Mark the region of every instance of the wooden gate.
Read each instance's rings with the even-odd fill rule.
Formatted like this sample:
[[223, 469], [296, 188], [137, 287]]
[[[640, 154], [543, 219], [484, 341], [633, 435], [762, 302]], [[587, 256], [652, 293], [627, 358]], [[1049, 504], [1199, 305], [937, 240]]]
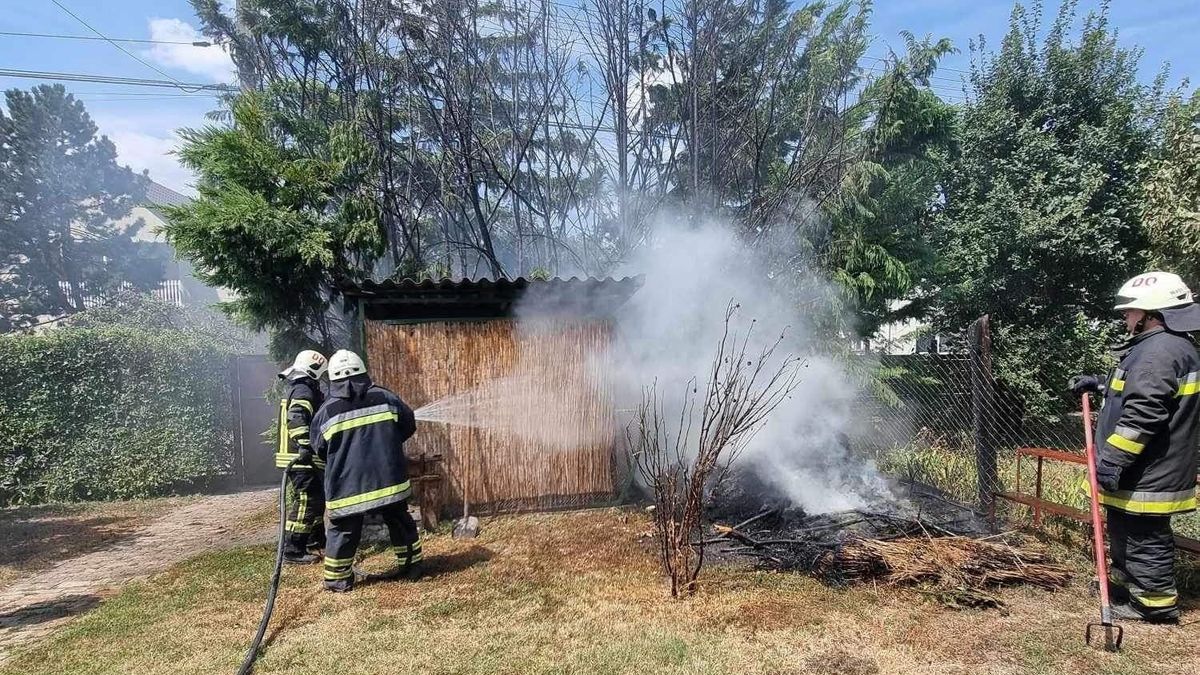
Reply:
[[274, 428], [279, 404], [272, 391], [277, 378], [278, 366], [265, 356], [240, 356], [233, 359], [231, 379], [235, 419], [235, 461], [243, 485], [277, 484], [280, 479], [279, 470], [275, 468], [273, 454], [275, 450], [274, 438], [269, 438], [263, 434]]

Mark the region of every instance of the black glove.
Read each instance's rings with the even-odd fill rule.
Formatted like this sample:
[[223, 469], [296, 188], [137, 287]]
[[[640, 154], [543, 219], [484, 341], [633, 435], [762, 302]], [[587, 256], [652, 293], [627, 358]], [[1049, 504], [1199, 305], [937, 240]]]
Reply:
[[1087, 393], [1100, 393], [1103, 389], [1101, 379], [1096, 376], [1090, 375], [1078, 375], [1070, 378], [1068, 382], [1068, 387], [1072, 393], [1077, 396]]
[[311, 465], [314, 457], [314, 453], [310, 447], [304, 447], [299, 450], [296, 463], [300, 465]]
[[1113, 464], [1101, 460], [1097, 465], [1096, 471], [1098, 484], [1103, 490], [1110, 493], [1115, 492], [1119, 489], [1119, 482], [1122, 468]]

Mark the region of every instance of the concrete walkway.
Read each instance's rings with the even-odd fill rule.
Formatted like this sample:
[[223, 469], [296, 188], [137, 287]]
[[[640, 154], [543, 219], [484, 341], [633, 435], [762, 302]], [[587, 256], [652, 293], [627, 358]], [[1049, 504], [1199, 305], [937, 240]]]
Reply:
[[[277, 498], [277, 490], [259, 490], [233, 494], [204, 497], [164, 516], [142, 528], [118, 545], [59, 562], [52, 568], [25, 578], [0, 591], [0, 666], [9, 660], [16, 649], [40, 639], [81, 613], [99, 604], [102, 598], [130, 580], [148, 576], [203, 552], [272, 541], [275, 527], [269, 524], [253, 531], [232, 531], [232, 527]], [[3, 545], [21, 545], [15, 541]]]

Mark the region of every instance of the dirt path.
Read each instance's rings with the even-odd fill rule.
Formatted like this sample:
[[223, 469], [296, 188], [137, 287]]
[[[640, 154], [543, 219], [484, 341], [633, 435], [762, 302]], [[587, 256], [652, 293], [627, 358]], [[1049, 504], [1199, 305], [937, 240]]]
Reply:
[[147, 576], [202, 552], [270, 541], [273, 536], [273, 526], [268, 522], [246, 527], [247, 518], [271, 504], [276, 494], [273, 489], [204, 497], [185, 505], [150, 523], [119, 544], [59, 562], [49, 569], [18, 580], [0, 591], [0, 665], [6, 662], [16, 648], [40, 639], [84, 611], [98, 604], [105, 595], [130, 580]]

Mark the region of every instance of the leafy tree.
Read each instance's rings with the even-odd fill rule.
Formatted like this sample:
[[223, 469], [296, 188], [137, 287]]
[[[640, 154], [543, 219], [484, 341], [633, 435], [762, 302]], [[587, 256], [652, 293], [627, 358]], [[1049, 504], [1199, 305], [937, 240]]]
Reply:
[[901, 310], [893, 310], [891, 301], [908, 296], [929, 275], [934, 259], [928, 236], [955, 136], [956, 110], [929, 89], [939, 58], [954, 50], [949, 40], [920, 40], [905, 32], [907, 55], [890, 65], [886, 72], [868, 86], [863, 99], [874, 103], [868, 108], [870, 123], [865, 125], [865, 158], [851, 167], [829, 211], [832, 220], [826, 260], [830, 275], [853, 298], [861, 335], [873, 335], [882, 323], [922, 310], [922, 304], [909, 304]]
[[1103, 12], [1086, 16], [1077, 43], [1067, 37], [1076, 23], [1074, 2], [1065, 2], [1039, 47], [1038, 7], [1031, 12], [1017, 4], [998, 54], [979, 51], [970, 77], [971, 95], [962, 112], [954, 164], [945, 183], [945, 202], [933, 238], [940, 254], [934, 279], [936, 320], [944, 329], [960, 329], [985, 312], [999, 328], [994, 339], [1001, 377], [1032, 402], [1044, 401], [1030, 412], [1053, 412], [1052, 392], [1061, 389], [1068, 373], [1096, 371], [1102, 347], [1114, 334], [1106, 320], [1113, 318], [1112, 295], [1123, 280], [1143, 269], [1145, 241], [1141, 225], [1142, 163], [1153, 143], [1151, 92], [1137, 81], [1138, 52], [1120, 48]]
[[1145, 189], [1144, 220], [1151, 242], [1154, 261], [1160, 267], [1176, 272], [1193, 284], [1200, 283], [1200, 90], [1196, 90], [1188, 101], [1175, 96], [1169, 101], [1163, 118], [1162, 143], [1160, 150], [1148, 163], [1149, 176]]
[[161, 280], [162, 264], [146, 255], [147, 249], [132, 240], [142, 223], [125, 226], [118, 223], [145, 194], [144, 178], [117, 164], [115, 147], [107, 137], [97, 135], [97, 128], [82, 105], [60, 85], [40, 85], [29, 91], [11, 89], [5, 93], [6, 105], [0, 112], [0, 224], [0, 331], [31, 325], [39, 315], [58, 315], [83, 311], [86, 297], [105, 296], [125, 284], [147, 289]]
[[[311, 117], [295, 116], [293, 109], [269, 95], [248, 94], [233, 101], [231, 125], [184, 130], [180, 161], [198, 173], [198, 198], [184, 205], [169, 208], [166, 235], [177, 250], [196, 264], [198, 276], [207, 283], [236, 290], [238, 297], [225, 308], [256, 331], [268, 328], [300, 338], [308, 334], [318, 336], [322, 347], [332, 347], [334, 332], [327, 316], [339, 279], [356, 280], [383, 251], [384, 242], [375, 202], [366, 192], [364, 175], [374, 170], [375, 157], [351, 122], [317, 125]], [[293, 346], [280, 344], [281, 351]]]

